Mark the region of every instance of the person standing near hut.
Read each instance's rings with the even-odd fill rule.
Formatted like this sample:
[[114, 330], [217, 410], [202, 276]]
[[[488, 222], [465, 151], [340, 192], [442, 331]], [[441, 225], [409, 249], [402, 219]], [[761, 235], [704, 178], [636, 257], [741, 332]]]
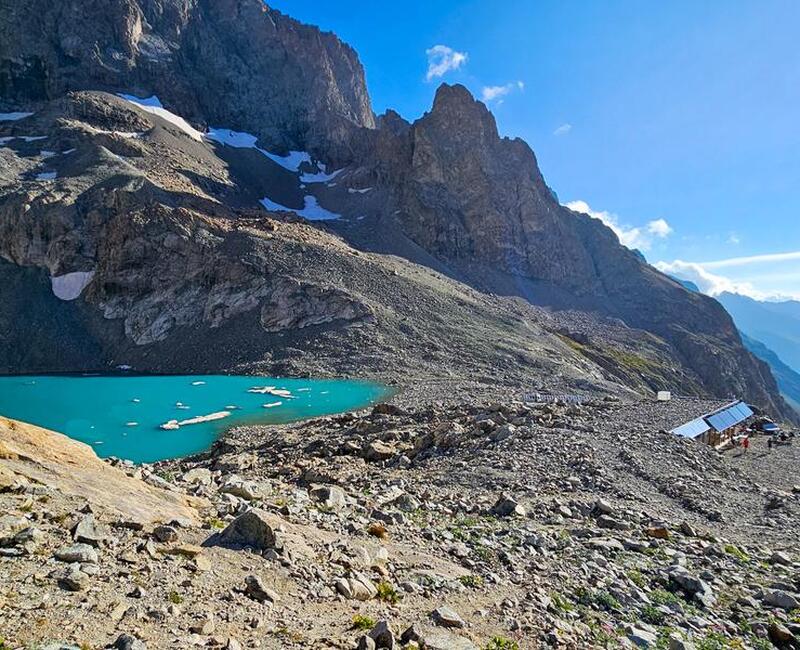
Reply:
[[745, 435], [742, 441], [742, 443], [743, 453], [747, 453], [749, 446], [749, 436]]

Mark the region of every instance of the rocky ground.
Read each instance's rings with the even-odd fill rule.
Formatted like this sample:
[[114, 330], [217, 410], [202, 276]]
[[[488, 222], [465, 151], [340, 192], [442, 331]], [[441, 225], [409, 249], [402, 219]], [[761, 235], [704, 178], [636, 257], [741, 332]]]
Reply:
[[117, 460], [103, 464], [112, 472], [170, 497], [190, 499], [201, 524], [187, 516], [132, 518], [66, 489], [58, 491], [20, 468], [25, 459], [0, 461], [10, 472], [0, 484], [0, 633], [7, 639], [0, 647], [157, 648], [406, 648], [502, 650], [516, 648], [800, 648], [800, 546], [797, 531], [800, 486], [796, 486], [797, 446], [780, 447], [769, 453], [763, 439], [755, 439], [748, 453], [716, 451], [663, 431], [713, 408], [712, 402], [677, 400], [667, 404], [598, 400], [579, 405], [525, 404], [507, 399], [498, 402], [402, 407], [393, 405], [281, 427], [253, 427], [234, 430], [203, 456], [139, 467]]

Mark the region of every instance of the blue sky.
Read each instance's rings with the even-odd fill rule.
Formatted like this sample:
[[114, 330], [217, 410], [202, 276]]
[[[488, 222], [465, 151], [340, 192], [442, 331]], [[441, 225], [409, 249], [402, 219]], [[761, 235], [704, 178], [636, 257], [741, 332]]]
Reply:
[[563, 201], [612, 223], [625, 243], [642, 248], [650, 261], [695, 280], [709, 293], [729, 288], [761, 297], [776, 295], [800, 297], [800, 48], [797, 44], [800, 3], [789, 0], [645, 3], [623, 0], [606, 3], [542, 1], [531, 0], [368, 3], [361, 1], [282, 0], [268, 4], [301, 20], [335, 32], [360, 53], [376, 113], [391, 107], [413, 120], [429, 108], [439, 82], [462, 83], [492, 108], [502, 134], [522, 137], [534, 148], [546, 179]]

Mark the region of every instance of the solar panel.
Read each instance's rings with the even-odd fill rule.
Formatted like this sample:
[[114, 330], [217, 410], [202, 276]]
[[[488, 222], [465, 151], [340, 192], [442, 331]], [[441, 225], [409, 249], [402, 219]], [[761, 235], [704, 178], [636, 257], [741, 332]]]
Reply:
[[706, 418], [707, 421], [718, 433], [732, 427], [744, 421], [754, 413], [745, 403], [739, 402], [727, 408]]
[[686, 438], [694, 438], [708, 431], [710, 427], [703, 418], [698, 418], [672, 430], [673, 434]]

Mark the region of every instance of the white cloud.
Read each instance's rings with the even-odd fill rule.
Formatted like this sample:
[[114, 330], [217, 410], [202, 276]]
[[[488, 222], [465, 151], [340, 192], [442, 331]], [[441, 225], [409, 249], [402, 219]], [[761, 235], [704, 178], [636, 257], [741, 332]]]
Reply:
[[800, 251], [793, 251], [793, 252], [770, 254], [733, 258], [722, 260], [703, 263], [703, 266], [707, 268], [723, 268], [745, 266], [754, 264], [786, 262], [800, 260]]
[[629, 248], [644, 251], [650, 250], [654, 237], [665, 238], [674, 231], [664, 219], [653, 220], [649, 222], [646, 227], [634, 227], [620, 223], [618, 216], [607, 211], [595, 211], [584, 201], [579, 200], [566, 203], [566, 207], [574, 211], [584, 213], [601, 221], [615, 233], [622, 244]]
[[733, 232], [728, 236], [727, 243], [733, 245], [738, 245], [741, 243], [741, 239], [739, 235], [737, 233]]
[[659, 270], [682, 280], [693, 282], [701, 292], [712, 296], [716, 296], [724, 292], [737, 293], [759, 299], [764, 299], [765, 295], [759, 292], [748, 282], [736, 282], [729, 278], [709, 272], [702, 264], [698, 263], [676, 260], [670, 263], [658, 261], [655, 265]]
[[[688, 262], [681, 260], [670, 262], [658, 262], [654, 265], [663, 272], [695, 283], [702, 292], [712, 296], [725, 292], [737, 293], [761, 300], [800, 299], [800, 293], [797, 288], [800, 277], [800, 252], [769, 254], [747, 257], [734, 258], [709, 262]], [[727, 276], [716, 272], [720, 269], [729, 269]], [[758, 265], [763, 265], [765, 269], [759, 270]]]
[[659, 238], [665, 238], [673, 232], [673, 228], [663, 218], [651, 221], [650, 221], [647, 228], [649, 233]]
[[572, 125], [569, 123], [563, 123], [554, 130], [553, 135], [558, 136], [567, 135], [572, 129]]
[[524, 82], [518, 81], [499, 86], [487, 86], [482, 88], [482, 100], [487, 103], [496, 100], [500, 100], [514, 90], [524, 90]]
[[441, 77], [449, 71], [458, 69], [467, 62], [468, 56], [466, 52], [458, 52], [447, 46], [443, 45], [436, 45], [426, 50], [426, 54], [428, 59], [428, 67], [426, 76], [426, 80], [430, 81], [435, 78]]

